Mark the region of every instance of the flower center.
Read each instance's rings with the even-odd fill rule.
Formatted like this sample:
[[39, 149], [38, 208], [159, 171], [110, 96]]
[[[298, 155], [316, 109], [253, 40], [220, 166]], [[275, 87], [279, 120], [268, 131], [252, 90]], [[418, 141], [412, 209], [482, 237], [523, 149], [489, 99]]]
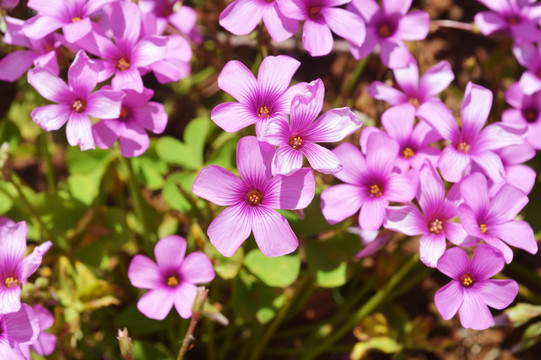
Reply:
[[17, 278], [11, 277], [9, 277], [5, 279], [5, 284], [7, 288], [12, 288], [17, 287], [19, 286], [19, 282]]
[[261, 118], [269, 118], [270, 116], [270, 111], [267, 106], [263, 106], [259, 108], [257, 116]]
[[72, 23], [78, 22], [82, 20], [81, 19], [80, 17], [73, 17], [72, 19]]
[[173, 288], [179, 285], [179, 281], [177, 277], [175, 276], [170, 276], [167, 280], [167, 286]]
[[393, 34], [393, 31], [390, 25], [386, 23], [382, 23], [384, 24], [379, 25], [377, 30], [378, 34], [381, 38], [387, 38]]
[[127, 70], [130, 66], [130, 64], [126, 59], [122, 58], [121, 58], [117, 61], [117, 65], [116, 66], [118, 70], [123, 71]]
[[129, 113], [128, 109], [126, 107], [122, 106], [121, 109], [120, 113], [119, 118], [123, 120], [127, 120], [126, 119]]
[[470, 149], [470, 145], [465, 142], [458, 143], [457, 150], [466, 154], [468, 153]]
[[253, 206], [257, 206], [258, 205], [262, 202], [263, 198], [263, 196], [260, 191], [254, 190], [253, 190], [248, 193], [247, 197], [249, 205]]
[[402, 151], [403, 158], [408, 159], [409, 159], [415, 156], [415, 152], [409, 147], [407, 147]]
[[440, 234], [443, 229], [443, 223], [441, 220], [437, 219], [436, 219], [430, 223], [429, 229], [430, 233], [435, 234]]
[[48, 52], [47, 53], [53, 50], [54, 50], [54, 45], [50, 43], [47, 43], [45, 46], [44, 50], [46, 51], [44, 52]]
[[485, 234], [487, 231], [487, 225], [485, 224], [480, 224], [479, 226], [481, 233]]
[[379, 185], [375, 184], [372, 184], [370, 188], [370, 195], [373, 197], [381, 197], [383, 194], [383, 187]]
[[508, 24], [511, 25], [515, 25], [519, 23], [520, 23], [521, 20], [519, 16], [515, 15], [511, 15], [506, 18]]
[[418, 108], [420, 105], [420, 103], [418, 99], [414, 97], [410, 97], [408, 100], [408, 103], [412, 105], [416, 108]]
[[320, 9], [319, 7], [315, 6], [309, 6], [307, 10], [309, 18], [312, 19], [316, 19], [319, 17]]
[[473, 278], [472, 278], [471, 274], [467, 273], [460, 277], [460, 281], [463, 286], [466, 287], [470, 287], [474, 282]]
[[301, 147], [302, 147], [303, 142], [301, 137], [300, 136], [290, 137], [289, 145], [294, 149], [298, 149]]
[[79, 99], [73, 103], [72, 107], [76, 112], [81, 113], [85, 111], [86, 109], [86, 101]]
[[532, 123], [536, 121], [538, 117], [538, 111], [534, 109], [527, 109], [523, 111], [523, 116], [528, 123]]

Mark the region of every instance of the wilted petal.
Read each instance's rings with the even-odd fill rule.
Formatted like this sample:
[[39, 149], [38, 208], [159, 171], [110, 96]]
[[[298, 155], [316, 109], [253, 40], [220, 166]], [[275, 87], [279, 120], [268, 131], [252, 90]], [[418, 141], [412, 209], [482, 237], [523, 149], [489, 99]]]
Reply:
[[251, 215], [253, 231], [255, 240], [259, 248], [264, 255], [273, 257], [288, 254], [294, 251], [298, 246], [298, 240], [284, 216], [273, 210], [266, 207], [260, 206], [252, 209]]
[[452, 281], [437, 291], [435, 295], [434, 302], [443, 319], [446, 320], [450, 320], [456, 313], [462, 304], [464, 296], [464, 292], [463, 288], [458, 281]]
[[207, 233], [211, 242], [222, 255], [229, 257], [233, 255], [238, 248], [248, 237], [251, 231], [251, 225], [248, 211], [246, 203], [239, 203], [239, 204], [231, 206], [223, 210], [212, 222], [208, 228]]
[[489, 306], [500, 310], [505, 308], [511, 304], [518, 294], [518, 284], [513, 280], [487, 280], [475, 284], [475, 290], [480, 298]]
[[155, 245], [154, 252], [158, 267], [162, 273], [173, 270], [180, 269], [182, 263], [186, 252], [186, 240], [178, 235], [170, 235], [159, 240]]
[[229, 171], [217, 165], [210, 165], [202, 170], [193, 183], [193, 187], [192, 191], [196, 195], [221, 206], [226, 206], [234, 204], [239, 201], [239, 198], [244, 187], [240, 179]]
[[149, 318], [159, 320], [163, 320], [167, 315], [170, 311], [173, 305], [175, 294], [174, 290], [167, 288], [163, 287], [159, 287], [149, 291], [142, 296], [139, 300], [137, 304], [139, 311]]
[[462, 305], [459, 310], [459, 313], [462, 326], [466, 328], [471, 328], [475, 330], [482, 330], [486, 329], [494, 324], [494, 320], [487, 306], [477, 292], [469, 290], [471, 291], [464, 291], [464, 299]]
[[128, 270], [128, 276], [132, 285], [139, 288], [148, 289], [152, 289], [158, 287], [158, 285], [163, 283], [163, 278], [159, 271], [157, 264], [147, 257], [143, 255], [136, 255], [130, 263]]
[[199, 252], [193, 252], [187, 255], [182, 264], [181, 269], [181, 275], [183, 279], [191, 283], [196, 284], [205, 283], [214, 280], [215, 274], [212, 263], [209, 258], [205, 253]]
[[360, 208], [364, 202], [365, 199], [360, 188], [357, 186], [346, 184], [342, 184], [338, 185], [332, 186], [324, 190], [321, 194], [321, 207], [323, 215], [330, 224], [334, 224], [343, 220], [355, 214]]

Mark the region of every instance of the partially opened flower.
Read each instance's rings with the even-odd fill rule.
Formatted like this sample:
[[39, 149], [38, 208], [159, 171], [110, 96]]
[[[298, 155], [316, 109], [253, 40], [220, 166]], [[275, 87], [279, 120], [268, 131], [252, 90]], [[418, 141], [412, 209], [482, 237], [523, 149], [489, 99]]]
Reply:
[[256, 242], [263, 254], [270, 256], [281, 256], [292, 252], [298, 247], [298, 240], [285, 217], [273, 209], [295, 210], [302, 209], [309, 205], [315, 195], [315, 181], [312, 169], [302, 168], [288, 176], [278, 175], [272, 177], [271, 164], [275, 151], [272, 145], [259, 141], [254, 137], [250, 136], [240, 139], [237, 149], [237, 166], [241, 179], [220, 166], [212, 165], [203, 169], [193, 183], [193, 193], [220, 206], [228, 206], [212, 221], [207, 232], [210, 240], [223, 256], [232, 256], [240, 245], [247, 239], [252, 231]]
[[428, 34], [430, 21], [428, 13], [424, 11], [414, 11], [408, 12], [411, 6], [412, 0], [403, 0], [399, 1], [383, 0], [381, 8], [376, 0], [353, 0], [347, 8], [356, 13], [360, 14], [366, 23], [366, 38], [364, 42], [361, 46], [351, 43], [351, 53], [355, 59], [362, 59], [369, 55], [377, 45], [380, 45], [380, 54], [382, 62], [388, 67], [393, 69], [407, 66], [412, 57], [403, 40], [423, 40]]
[[96, 147], [92, 135], [89, 115], [98, 118], [113, 119], [119, 117], [121, 109], [121, 100], [125, 96], [123, 92], [111, 90], [100, 90], [92, 92], [97, 84], [99, 70], [95, 62], [89, 59], [85, 52], [81, 50], [77, 54], [74, 61], [68, 71], [68, 84], [45, 68], [33, 68], [28, 73], [28, 82], [44, 97], [48, 100], [58, 103], [39, 107], [33, 110], [31, 114], [32, 119], [46, 131], [56, 130], [60, 128], [67, 122], [66, 133], [68, 141], [72, 146], [79, 145], [82, 151]]
[[390, 201], [397, 202], [404, 202], [412, 200], [415, 196], [416, 190], [409, 179], [405, 176], [393, 171], [398, 154], [399, 148], [398, 144], [384, 133], [380, 132], [371, 135], [367, 140], [366, 155], [364, 156], [357, 147], [349, 143], [343, 143], [333, 150], [343, 164], [342, 170], [334, 175], [346, 183], [329, 187], [321, 193], [321, 206], [324, 217], [332, 225], [353, 215], [359, 211], [359, 226], [365, 230], [378, 230], [386, 219], [386, 210]]
[[481, 243], [477, 248], [471, 260], [463, 249], [456, 247], [447, 250], [439, 260], [437, 266], [438, 270], [453, 279], [436, 293], [434, 298], [435, 304], [443, 319], [448, 320], [452, 318], [458, 310], [460, 316], [460, 320], [463, 327], [478, 330], [483, 330], [493, 325], [494, 321], [488, 306], [501, 310], [508, 306], [515, 298], [518, 292], [518, 284], [513, 280], [494, 280], [490, 278], [502, 270], [504, 263], [503, 257], [498, 250]]
[[26, 248], [26, 238], [28, 230], [27, 226], [25, 222], [20, 222], [13, 225], [0, 226], [0, 314], [12, 313], [18, 311], [21, 307], [20, 294], [21, 296], [21, 287], [27, 280], [37, 269], [41, 263], [43, 255], [47, 252], [52, 245], [52, 241], [47, 241], [40, 245], [35, 247], [32, 253], [25, 257], [24, 256]]
[[197, 289], [196, 285], [212, 281], [216, 275], [211, 262], [207, 255], [201, 252], [193, 252], [186, 256], [186, 239], [176, 235], [172, 235], [161, 239], [155, 245], [154, 252], [156, 259], [156, 263], [144, 255], [136, 255], [129, 264], [128, 276], [133, 286], [150, 290], [141, 297], [137, 304], [138, 309], [146, 316], [153, 319], [161, 320], [165, 318], [174, 305], [179, 315], [183, 318], [189, 318], [192, 314], [192, 307], [196, 297]]
[[332, 31], [347, 40], [354, 46], [361, 46], [365, 39], [365, 24], [362, 18], [354, 12], [336, 7], [348, 3], [352, 0], [277, 0], [279, 6], [282, 12], [288, 17], [298, 20], [304, 20], [302, 40], [304, 48], [309, 52], [311, 56], [322, 56], [330, 53], [333, 45]]
[[122, 101], [122, 106], [119, 117], [115, 119], [103, 119], [92, 126], [92, 131], [94, 139], [98, 147], [105, 149], [110, 148], [118, 138], [120, 149], [123, 156], [130, 157], [138, 156], [145, 152], [149, 146], [150, 140], [146, 130], [156, 133], [162, 133], [167, 125], [167, 115], [162, 104], [157, 102], [149, 101], [153, 95], [153, 91], [145, 88], [141, 94], [130, 89], [122, 90], [126, 95]]
[[506, 102], [514, 108], [504, 110], [502, 114], [502, 121], [509, 124], [513, 124], [519, 126], [523, 126], [527, 127], [526, 138], [527, 142], [536, 149], [541, 149], [541, 91], [538, 92], [531, 95], [524, 94], [523, 87], [518, 83], [514, 83], [506, 92], [505, 96]]
[[342, 166], [337, 156], [329, 150], [316, 143], [319, 142], [337, 142], [359, 129], [362, 123], [349, 108], [331, 109], [318, 118], [317, 117], [323, 106], [324, 85], [321, 80], [317, 79], [306, 86], [305, 90], [294, 97], [291, 107], [291, 114], [289, 123], [285, 117], [278, 117], [270, 122], [259, 138], [261, 140], [269, 143], [278, 147], [273, 158], [272, 167], [273, 174], [280, 174], [287, 175], [301, 168], [303, 163], [303, 153], [306, 157], [310, 165], [313, 169], [323, 173], [334, 173], [339, 172]]
[[48, 310], [40, 304], [37, 304], [32, 308], [38, 320], [39, 326], [39, 333], [35, 341], [30, 344], [22, 345], [20, 346], [27, 359], [31, 359], [30, 350], [41, 356], [47, 356], [53, 353], [56, 345], [56, 335], [45, 331], [53, 326], [54, 322], [54, 317], [49, 310]]
[[256, 123], [256, 133], [260, 134], [269, 121], [278, 114], [289, 114], [291, 102], [295, 94], [299, 92], [307, 83], [300, 83], [289, 87], [293, 75], [300, 66], [300, 62], [288, 56], [281, 55], [279, 56], [268, 56], [264, 58], [260, 66], [257, 80], [247, 67], [240, 62], [235, 60], [229, 61], [224, 67], [218, 77], [218, 84], [220, 88], [234, 97], [239, 102], [226, 102], [215, 107], [211, 113], [211, 119], [220, 127], [228, 132], [235, 132], [252, 124]]
[[28, 345], [34, 342], [37, 338], [40, 330], [38, 318], [30, 306], [23, 304], [17, 311], [6, 314], [0, 314], [0, 358], [3, 360], [25, 360], [29, 359], [20, 347]]
[[226, 7], [220, 15], [219, 22], [224, 28], [236, 35], [245, 35], [250, 33], [254, 30], [258, 23], [262, 20], [270, 35], [274, 41], [281, 42], [291, 37], [297, 30], [299, 25], [299, 21], [290, 17], [281, 11], [278, 5], [278, 0], [236, 0]]
[[506, 263], [511, 263], [514, 253], [508, 245], [514, 246], [533, 254], [537, 253], [538, 247], [532, 228], [525, 220], [513, 220], [528, 202], [528, 197], [520, 190], [508, 184], [502, 186], [492, 199], [489, 198], [487, 181], [484, 175], [480, 173], [473, 173], [461, 182], [460, 189], [465, 202], [459, 206], [459, 218], [466, 231], [469, 235], [483, 240], [503, 253]]

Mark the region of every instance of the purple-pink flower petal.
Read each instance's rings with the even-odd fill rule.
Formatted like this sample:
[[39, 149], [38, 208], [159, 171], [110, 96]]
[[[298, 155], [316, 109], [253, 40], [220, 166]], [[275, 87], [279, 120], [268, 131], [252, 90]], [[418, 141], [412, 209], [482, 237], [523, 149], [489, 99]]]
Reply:
[[298, 246], [298, 241], [285, 217], [274, 210], [261, 206], [259, 207], [254, 207], [251, 212], [251, 217], [254, 237], [259, 248], [264, 255], [273, 257], [288, 254], [294, 251]]

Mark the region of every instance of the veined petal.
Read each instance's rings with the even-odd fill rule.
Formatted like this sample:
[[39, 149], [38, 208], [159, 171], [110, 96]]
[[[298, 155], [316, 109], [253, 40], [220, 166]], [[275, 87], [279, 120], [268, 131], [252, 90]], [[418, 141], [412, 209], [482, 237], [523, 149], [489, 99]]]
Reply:
[[194, 284], [187, 282], [183, 281], [175, 288], [174, 297], [174, 304], [177, 311], [180, 316], [185, 319], [192, 317], [192, 308], [197, 295], [197, 288]]
[[434, 302], [439, 312], [444, 320], [450, 320], [456, 313], [461, 306], [463, 301], [464, 296], [464, 292], [463, 288], [458, 281], [451, 281], [446, 285], [438, 290], [435, 295]]
[[281, 42], [291, 37], [298, 29], [300, 21], [286, 17], [280, 10], [276, 1], [272, 6], [271, 6], [266, 7], [263, 13], [262, 19], [272, 39], [277, 42]]
[[328, 25], [324, 23], [321, 23], [308, 19], [304, 21], [302, 39], [304, 48], [309, 52], [311, 56], [323, 56], [328, 54], [331, 52], [333, 44], [333, 39], [331, 31]]
[[365, 200], [362, 191], [358, 186], [347, 184], [341, 184], [339, 185], [331, 186], [321, 192], [321, 207], [323, 215], [329, 224], [335, 224], [355, 214], [363, 204]]
[[403, 40], [407, 40], [412, 41], [421, 40], [425, 39], [428, 34], [429, 30], [430, 21], [429, 14], [424, 11], [417, 10], [410, 12], [401, 18], [395, 33], [395, 37], [396, 36]]
[[111, 9], [109, 22], [113, 36], [117, 44], [121, 43], [124, 45], [133, 46], [137, 41], [139, 37], [141, 28], [141, 13], [137, 5], [131, 2], [114, 2], [110, 7]]
[[232, 133], [255, 123], [258, 118], [245, 104], [236, 102], [228, 102], [217, 105], [211, 112], [211, 118], [219, 127], [228, 132]]
[[388, 229], [403, 233], [404, 234], [410, 236], [420, 235], [428, 232], [426, 221], [424, 217], [416, 207], [411, 205], [404, 206], [396, 207], [395, 206], [387, 208], [387, 218], [384, 227]]
[[130, 122], [125, 124], [124, 130], [120, 133], [119, 138], [119, 144], [122, 155], [126, 157], [133, 157], [138, 156], [142, 154], [148, 149], [150, 142], [149, 136], [143, 128], [134, 122]]
[[334, 174], [342, 170], [342, 165], [338, 157], [331, 151], [317, 144], [311, 143], [305, 143], [302, 149], [311, 167], [315, 170], [322, 173], [329, 174]]
[[466, 252], [462, 249], [458, 247], [454, 247], [449, 249], [442, 255], [438, 261], [437, 266], [438, 270], [444, 274], [457, 281], [461, 276], [470, 271], [470, 261]]
[[254, 207], [251, 212], [251, 217], [254, 236], [256, 242], [259, 248], [264, 255], [273, 257], [288, 254], [294, 251], [298, 246], [298, 240], [284, 216], [273, 210], [263, 206], [258, 207]]
[[121, 91], [107, 90], [100, 90], [88, 95], [87, 102], [86, 112], [90, 115], [102, 119], [115, 119], [119, 118], [121, 109], [122, 101], [125, 95], [125, 93]]
[[396, 13], [399, 14], [404, 15], [407, 13], [411, 6], [412, 0], [382, 0], [382, 6], [386, 14], [394, 14]]
[[163, 104], [156, 102], [150, 102], [145, 105], [132, 109], [131, 110], [132, 118], [136, 121], [138, 125], [156, 134], [160, 134], [164, 131], [167, 124], [168, 118], [167, 114], [165, 111]]
[[462, 132], [467, 139], [475, 139], [485, 124], [491, 109], [493, 96], [491, 91], [481, 86], [469, 82], [467, 85], [461, 110], [462, 126]]
[[366, 34], [365, 24], [361, 17], [355, 13], [344, 9], [327, 7], [322, 9], [321, 13], [325, 20], [325, 21], [333, 32], [357, 46], [361, 46], [364, 41]]
[[377, 230], [382, 226], [386, 219], [386, 208], [389, 202], [381, 199], [366, 199], [364, 203], [362, 204], [361, 209], [359, 216], [359, 224], [362, 229], [367, 230]]
[[152, 289], [158, 287], [158, 285], [163, 283], [163, 278], [158, 268], [157, 264], [147, 257], [143, 255], [136, 255], [130, 263], [128, 270], [128, 276], [133, 286], [139, 288], [148, 289]]
[[411, 200], [414, 198], [417, 191], [416, 187], [408, 177], [394, 173], [387, 179], [386, 186], [383, 191], [384, 192], [384, 196], [387, 200], [397, 202], [406, 202]]
[[13, 288], [3, 288], [5, 287], [0, 288], [0, 314], [4, 314], [13, 313], [19, 311], [21, 307], [21, 303], [20, 299], [21, 295], [21, 288], [22, 287], [18, 286]]
[[33, 9], [41, 15], [56, 15], [61, 14], [67, 12], [66, 2], [62, 0], [52, 0], [44, 2], [40, 0], [29, 0], [27, 6]]
[[71, 88], [76, 95], [83, 100], [86, 100], [87, 96], [94, 90], [98, 81], [98, 75], [97, 64], [88, 58], [86, 54], [83, 50], [79, 50], [73, 62], [68, 70], [68, 82]]
[[282, 114], [290, 114], [291, 110], [290, 108], [293, 98], [297, 95], [304, 92], [308, 83], [304, 82], [300, 82], [291, 86], [276, 100], [275, 104]]
[[443, 60], [426, 71], [422, 76], [420, 80], [419, 87], [420, 92], [428, 96], [434, 96], [445, 90], [454, 79], [454, 74], [452, 70], [451, 66], [447, 61]]
[[381, 121], [388, 135], [400, 143], [407, 141], [410, 137], [413, 130], [415, 119], [415, 108], [407, 104], [394, 106], [386, 110], [381, 117]]
[[45, 105], [37, 108], [32, 111], [30, 115], [33, 121], [35, 122], [46, 131], [58, 130], [60, 128], [64, 125], [70, 116], [71, 112], [71, 108], [69, 105], [61, 104], [53, 104], [49, 105]]
[[466, 328], [471, 328], [475, 330], [482, 330], [486, 329], [494, 324], [493, 318], [487, 306], [477, 292], [469, 290], [471, 291], [464, 291], [464, 299], [462, 305], [459, 310], [459, 313], [462, 326]]
[[332, 151], [338, 157], [343, 166], [341, 171], [334, 175], [343, 182], [353, 184], [358, 184], [364, 176], [367, 168], [367, 165], [364, 157], [359, 149], [352, 144], [347, 142], [341, 144]]
[[438, 162], [438, 168], [440, 169], [442, 177], [447, 181], [455, 183], [459, 181], [463, 177], [464, 173], [467, 169], [469, 164], [470, 166], [471, 160], [469, 155], [459, 151], [452, 145], [447, 145], [444, 149], [440, 155]]
[[[263, 132], [259, 135], [258, 140], [268, 143], [275, 146], [285, 146], [289, 147], [290, 129], [288, 121], [286, 117], [280, 115], [273, 118], [267, 124]], [[301, 166], [297, 167], [299, 168], [303, 165], [301, 161]], [[276, 154], [275, 157], [276, 160]]]
[[495, 152], [489, 151], [483, 151], [485, 152], [476, 153], [471, 155], [471, 160], [479, 166], [485, 173], [490, 179], [496, 182], [502, 181], [505, 175], [505, 171], [500, 157]]
[[167, 38], [163, 36], [149, 36], [141, 40], [136, 43], [132, 51], [131, 56], [131, 64], [130, 68], [135, 67], [143, 67], [148, 66], [158, 61], [162, 60], [166, 57], [167, 53]]
[[442, 205], [445, 197], [445, 187], [439, 175], [429, 162], [425, 162], [421, 168], [419, 173], [420, 179], [420, 184], [418, 200], [420, 206], [423, 210], [426, 213], [434, 210]]
[[292, 101], [290, 113], [291, 131], [294, 133], [301, 133], [304, 135], [307, 129], [317, 117], [322, 110], [324, 98], [324, 85], [320, 78], [304, 86], [304, 90], [295, 96]]
[[62, 28], [63, 32], [65, 38], [68, 43], [75, 43], [81, 39], [92, 31], [92, 22], [90, 18], [86, 17], [78, 21], [65, 24]]
[[71, 112], [66, 128], [66, 133], [68, 141], [71, 146], [79, 145], [82, 151], [95, 148], [95, 144], [92, 135], [91, 122], [87, 115], [84, 113]]
[[344, 108], [331, 109], [326, 112], [314, 122], [310, 128], [304, 133], [304, 139], [314, 142], [337, 142], [342, 140], [347, 136], [358, 130], [362, 125], [362, 120], [358, 119], [356, 115], [348, 108], [344, 106]]
[[407, 103], [408, 98], [405, 94], [398, 90], [385, 84], [378, 81], [374, 81], [369, 85], [367, 89], [367, 93], [372, 97], [379, 100], [383, 100], [392, 105], [397, 105], [403, 103]]
[[421, 105], [417, 111], [417, 116], [429, 124], [444, 138], [453, 141], [457, 140], [460, 136], [458, 125], [452, 113], [442, 101], [431, 101]]
[[504, 184], [492, 199], [488, 216], [491, 220], [491, 222], [500, 223], [513, 220], [528, 202], [528, 198], [520, 189], [508, 184]]
[[262, 205], [272, 208], [277, 209], [297, 210], [302, 209], [308, 206], [312, 200], [315, 194], [315, 179], [312, 169], [304, 168], [296, 171], [290, 175], [278, 175], [272, 178], [266, 188]]
[[500, 251], [502, 253], [506, 263], [509, 264], [513, 259], [513, 252], [512, 250], [506, 243], [499, 239], [493, 236], [485, 236], [484, 241], [489, 245]]
[[407, 66], [400, 68], [395, 69], [393, 72], [396, 81], [402, 90], [411, 96], [418, 92], [419, 84], [419, 71], [418, 66], [415, 60], [412, 60]]
[[495, 32], [504, 29], [508, 26], [507, 22], [498, 14], [494, 12], [490, 11], [481, 11], [476, 14], [474, 18], [475, 22], [483, 35], [490, 35]]
[[164, 287], [158, 287], [147, 292], [140, 298], [137, 304], [139, 311], [149, 318], [159, 320], [163, 320], [170, 311], [173, 305], [175, 294], [174, 290]]
[[387, 66], [392, 69], [394, 69], [406, 66], [411, 60], [413, 58], [405, 44], [401, 40], [397, 39], [385, 39], [381, 44], [381, 54], [380, 54], [382, 62]]
[[398, 143], [383, 132], [379, 133], [375, 133], [370, 136], [367, 141], [366, 162], [368, 168], [381, 174], [386, 174], [390, 173], [394, 165], [396, 159], [398, 155], [399, 147]]
[[14, 82], [24, 74], [32, 64], [34, 60], [37, 56], [33, 51], [27, 50], [23, 50], [10, 53], [0, 60], [0, 80]]
[[289, 144], [281, 146], [277, 148], [272, 161], [272, 174], [275, 175], [279, 174], [282, 175], [289, 175], [298, 170], [302, 168], [303, 162], [303, 154], [301, 151], [293, 149]]
[[220, 25], [235, 35], [246, 35], [253, 31], [262, 18], [265, 7], [260, 4], [259, 2], [251, 0], [239, 0], [232, 3], [220, 13], [219, 21]]
[[524, 250], [532, 254], [536, 254], [538, 250], [538, 246], [531, 226], [526, 221], [518, 220], [513, 220], [508, 222], [500, 224], [491, 224], [489, 231], [490, 234], [501, 239], [510, 245]]
[[159, 240], [156, 244], [154, 249], [157, 265], [162, 274], [168, 271], [175, 270], [180, 270], [186, 251], [186, 240], [178, 235], [170, 235]]
[[447, 239], [452, 243], [456, 245], [460, 245], [467, 241], [468, 234], [466, 232], [463, 226], [459, 223], [447, 221], [444, 225], [444, 232]]
[[215, 165], [210, 165], [202, 170], [193, 183], [193, 193], [200, 197], [201, 197], [218, 205], [223, 206], [233, 205], [239, 201], [242, 191], [244, 187], [242, 182], [238, 177], [222, 167]]
[[53, 16], [43, 15], [45, 16], [37, 15], [26, 21], [22, 31], [27, 38], [37, 39], [41, 39], [62, 27], [65, 23], [63, 20]]
[[485, 280], [487, 281], [482, 281], [475, 284], [475, 290], [480, 298], [489, 306], [500, 310], [505, 308], [511, 304], [518, 294], [518, 284], [513, 280]]
[[503, 148], [513, 145], [523, 144], [524, 140], [523, 139], [526, 132], [526, 127], [522, 124], [517, 124], [503, 123], [495, 123], [488, 126], [482, 130], [475, 144], [475, 152], [478, 152]]
[[143, 82], [140, 74], [138, 70], [134, 67], [130, 67], [130, 68], [124, 71], [117, 71], [114, 76], [112, 80], [112, 84], [113, 88], [120, 89], [131, 89], [137, 92], [142, 92], [144, 88]]
[[[5, 333], [9, 334], [9, 342], [18, 344], [19, 345], [29, 345], [36, 340], [40, 332], [39, 321], [33, 309], [29, 306], [23, 303], [21, 307], [17, 312], [3, 315], [3, 326]], [[5, 359], [10, 360], [13, 358], [9, 357]]]
[[291, 57], [283, 55], [271, 56], [265, 57], [260, 66], [258, 71], [257, 84], [259, 92], [266, 98], [272, 99], [282, 94], [288, 87], [294, 74], [300, 65], [299, 61]]
[[275, 151], [274, 147], [271, 145], [263, 142], [259, 142], [256, 137], [248, 136], [240, 140], [237, 147], [237, 167], [243, 181], [249, 185], [257, 187], [265, 184], [272, 177], [271, 164]]
[[248, 106], [251, 104], [252, 99], [256, 98], [259, 92], [257, 83], [255, 78], [251, 71], [243, 64], [240, 61], [232, 60], [225, 65], [218, 77], [218, 84], [221, 89], [234, 97], [238, 101]]
[[436, 268], [438, 260], [442, 256], [445, 251], [446, 247], [446, 242], [444, 234], [437, 234], [427, 233], [420, 238], [420, 249], [419, 249], [421, 261], [428, 267]]
[[215, 276], [215, 274], [212, 263], [209, 258], [205, 253], [199, 252], [193, 252], [187, 255], [182, 264], [181, 269], [181, 273], [182, 279], [194, 284], [199, 284], [209, 282], [213, 280]]
[[52, 73], [49, 69], [43, 68], [35, 68], [28, 71], [28, 82], [46, 99], [53, 102], [62, 103], [69, 101], [71, 97], [71, 92], [66, 84], [57, 76]]
[[208, 228], [207, 233], [211, 242], [221, 254], [228, 257], [232, 256], [241, 244], [247, 239], [250, 234], [252, 228], [248, 205], [243, 202], [236, 205], [231, 206], [223, 210], [212, 222]]
[[504, 268], [504, 259], [502, 253], [494, 247], [484, 244], [480, 244], [476, 249], [472, 258], [470, 269], [474, 282], [486, 280], [498, 273]]
[[52, 245], [52, 241], [46, 241], [33, 249], [32, 253], [25, 257], [22, 262], [22, 266], [21, 279], [18, 279], [22, 282], [26, 282], [27, 278], [33, 274], [41, 264], [43, 256], [50, 248]]

